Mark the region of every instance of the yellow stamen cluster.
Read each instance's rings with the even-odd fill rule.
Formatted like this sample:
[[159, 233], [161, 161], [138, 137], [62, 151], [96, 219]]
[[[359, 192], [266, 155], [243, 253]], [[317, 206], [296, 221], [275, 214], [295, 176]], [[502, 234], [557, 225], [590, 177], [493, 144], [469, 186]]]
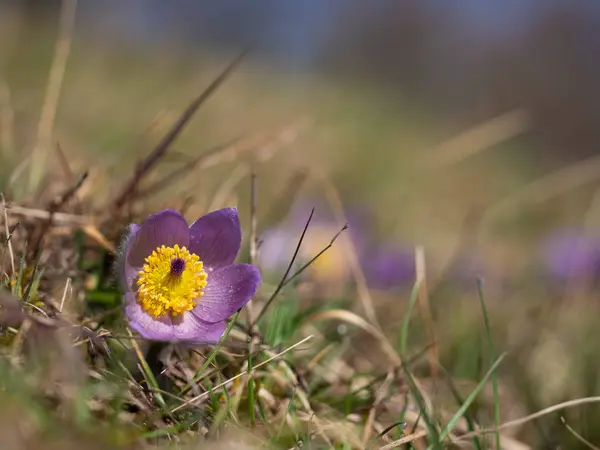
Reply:
[[[196, 254], [191, 253], [184, 247], [175, 246], [167, 247], [163, 245], [155, 250], [146, 259], [141, 271], [139, 272], [137, 298], [144, 311], [156, 319], [168, 313], [173, 317], [193, 309], [196, 305], [196, 300], [200, 298], [207, 283], [207, 274], [203, 268], [203, 263]], [[184, 262], [183, 270], [179, 273], [173, 273], [172, 261], [178, 258]]]

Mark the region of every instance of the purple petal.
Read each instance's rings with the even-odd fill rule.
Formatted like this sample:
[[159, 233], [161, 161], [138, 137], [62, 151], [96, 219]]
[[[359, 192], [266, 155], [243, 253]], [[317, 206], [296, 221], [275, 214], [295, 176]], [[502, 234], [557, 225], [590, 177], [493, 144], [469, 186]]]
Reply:
[[177, 245], [188, 247], [189, 243], [189, 230], [186, 220], [177, 211], [168, 209], [150, 216], [140, 227], [134, 239], [127, 261], [132, 267], [139, 267], [143, 265], [145, 258], [154, 250], [161, 245], [170, 246]]
[[188, 312], [177, 318], [172, 318], [168, 316], [159, 319], [155, 319], [146, 313], [135, 299], [135, 294], [129, 292], [125, 297], [125, 301], [126, 305], [125, 310], [129, 323], [129, 327], [146, 339], [162, 341], [182, 341], [197, 344], [213, 344], [218, 342], [226, 329], [226, 325], [223, 321], [215, 323], [207, 323], [195, 317], [192, 313]]
[[245, 305], [253, 296], [261, 282], [261, 278], [257, 268], [249, 264], [233, 264], [213, 271], [212, 273], [208, 274], [207, 283], [203, 296], [199, 299], [198, 304], [193, 310], [193, 314], [203, 321], [210, 323], [214, 323], [223, 321]]
[[240, 249], [242, 236], [238, 213], [236, 208], [231, 207], [215, 211], [205, 215], [197, 220], [189, 229], [190, 235], [190, 251], [197, 254], [203, 262], [208, 271], [232, 264], [235, 260]]
[[133, 245], [136, 236], [141, 226], [137, 224], [131, 224], [128, 231], [128, 234], [124, 241], [124, 247], [121, 252], [121, 255], [119, 259], [119, 272], [126, 291], [135, 291], [135, 282], [138, 273], [141, 269], [141, 267], [134, 267], [128, 262], [129, 258], [129, 254]]

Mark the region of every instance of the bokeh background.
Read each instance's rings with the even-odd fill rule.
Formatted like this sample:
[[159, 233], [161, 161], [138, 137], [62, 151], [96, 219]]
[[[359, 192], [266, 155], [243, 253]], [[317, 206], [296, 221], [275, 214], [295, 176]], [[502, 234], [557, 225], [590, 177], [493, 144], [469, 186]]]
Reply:
[[[413, 247], [424, 247], [428, 287], [443, 365], [458, 379], [477, 380], [481, 370], [479, 358], [482, 324], [477, 294], [477, 277], [485, 278], [485, 292], [498, 348], [510, 352], [502, 371], [506, 420], [570, 398], [598, 394], [599, 317], [597, 276], [600, 265], [600, 3], [551, 0], [486, 1], [303, 0], [295, 2], [224, 0], [218, 2], [137, 0], [77, 2], [72, 36], [66, 44], [68, 56], [51, 128], [45, 135], [41, 122], [61, 20], [68, 22], [59, 0], [1, 0], [0, 7], [0, 188], [13, 202], [33, 203], [44, 195], [38, 184], [33, 190], [29, 168], [39, 157], [40, 132], [44, 146], [43, 179], [61, 178], [67, 165], [74, 172], [89, 170], [93, 195], [82, 211], [89, 214], [113, 198], [137, 165], [185, 108], [249, 42], [254, 47], [235, 72], [197, 114], [149, 180], [153, 181], [221, 145], [233, 148], [230, 157], [193, 170], [147, 197], [146, 208], [185, 207], [189, 218], [209, 209], [235, 203], [248, 224], [251, 172], [256, 172], [261, 261], [270, 280], [283, 268], [313, 205], [319, 218], [306, 258], [328, 242], [339, 229], [339, 197], [351, 226], [345, 241], [355, 242], [362, 267], [371, 284], [384, 329], [395, 332], [414, 280]], [[311, 272], [329, 288], [349, 278], [341, 240]], [[564, 436], [558, 412], [521, 431], [530, 439], [549, 449]], [[599, 443], [596, 406], [584, 406], [563, 414], [578, 422], [580, 432]]]

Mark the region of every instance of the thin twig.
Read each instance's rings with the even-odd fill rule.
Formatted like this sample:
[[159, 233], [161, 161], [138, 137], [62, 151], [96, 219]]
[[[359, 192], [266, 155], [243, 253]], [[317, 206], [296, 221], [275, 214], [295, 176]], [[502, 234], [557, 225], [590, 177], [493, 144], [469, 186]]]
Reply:
[[54, 213], [61, 209], [75, 194], [81, 187], [87, 178], [89, 173], [85, 171], [76, 183], [50, 204], [49, 208], [49, 215], [46, 221], [41, 225], [36, 242], [31, 248], [32, 255], [39, 254], [44, 237], [48, 229], [52, 226]]
[[204, 102], [221, 86], [232, 73], [249, 51], [251, 47], [247, 47], [244, 51], [231, 62], [214, 80], [186, 109], [168, 132], [148, 156], [139, 163], [133, 176], [123, 189], [121, 194], [117, 198], [114, 203], [116, 209], [118, 210], [124, 206], [136, 189], [143, 176], [153, 168], [166, 152], [171, 145]]
[[45, 238], [47, 230], [51, 227], [54, 213], [70, 200], [80, 188], [88, 176], [88, 172], [84, 172], [84, 173], [73, 187], [70, 188], [57, 199], [50, 204], [50, 214], [46, 222], [41, 225], [37, 239], [35, 243], [32, 247], [32, 251], [31, 255], [34, 261], [33, 269], [28, 283], [24, 292], [23, 298], [28, 298], [30, 290], [35, 282], [35, 275], [42, 255], [44, 238]]
[[[256, 265], [258, 253], [257, 221], [257, 178], [255, 170], [252, 169], [250, 180], [250, 256], [250, 264]], [[253, 323], [253, 304], [252, 300], [246, 304], [246, 310], [248, 321], [248, 323]]]
[[139, 190], [135, 196], [139, 199], [143, 199], [163, 190], [170, 185], [176, 180], [180, 180], [197, 168], [206, 168], [212, 166], [215, 162], [216, 158], [234, 149], [238, 139], [236, 139], [225, 144], [221, 144], [205, 151], [194, 159], [164, 176], [147, 188]]
[[270, 305], [279, 293], [283, 287], [286, 280], [296, 259], [305, 236], [315, 211], [314, 207], [313, 207], [301, 235], [291, 260], [279, 284], [258, 315], [250, 328], [252, 330], [254, 326], [263, 316]]
[[334, 236], [326, 247], [325, 247], [311, 259], [299, 269], [285, 281], [282, 287], [284, 287], [292, 281], [311, 265], [323, 254], [331, 248], [337, 239], [341, 234], [343, 232], [348, 229], [348, 225], [346, 223]]
[[5, 224], [5, 229], [7, 237], [7, 245], [9, 252], [10, 257], [12, 274], [14, 275], [16, 273], [14, 257], [14, 254], [10, 237], [10, 233], [8, 220], [8, 216], [6, 202], [4, 195], [0, 192], [0, 196], [2, 200], [3, 208], [3, 212]]
[[565, 418], [561, 416], [560, 418], [562, 423], [563, 423], [568, 431], [577, 439], [592, 450], [600, 450], [600, 447], [598, 447], [594, 445], [582, 436], [566, 422]]

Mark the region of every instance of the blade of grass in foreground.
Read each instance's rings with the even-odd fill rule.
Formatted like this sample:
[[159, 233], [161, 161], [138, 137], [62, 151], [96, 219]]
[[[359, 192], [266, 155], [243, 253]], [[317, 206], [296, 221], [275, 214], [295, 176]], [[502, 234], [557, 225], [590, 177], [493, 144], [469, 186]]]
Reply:
[[[447, 385], [452, 395], [456, 401], [459, 406], [464, 404], [464, 401], [458, 390], [454, 384], [451, 377], [448, 373], [444, 371], [445, 377], [446, 382], [447, 380]], [[475, 424], [473, 420], [469, 414], [465, 414], [465, 418], [467, 422], [468, 429], [471, 433], [475, 432]], [[475, 450], [482, 450], [481, 442], [480, 444], [478, 436], [474, 436], [472, 442]]]
[[248, 386], [247, 384], [248, 392], [248, 402], [249, 412], [251, 427], [254, 427], [256, 422], [255, 415], [255, 404], [254, 385], [254, 381], [252, 371], [252, 357], [249, 351], [248, 358]]
[[413, 288], [407, 310], [404, 315], [401, 331], [400, 346], [400, 351], [401, 363], [410, 391], [418, 406], [421, 414], [425, 423], [430, 441], [436, 443], [441, 442], [438, 432], [434, 423], [427, 410], [427, 405], [414, 379], [406, 362], [407, 356], [406, 357], [411, 314], [417, 299], [420, 286], [420, 282], [416, 282]]
[[410, 325], [410, 317], [415, 304], [418, 297], [419, 287], [419, 283], [415, 283], [411, 295], [409, 302], [408, 308], [404, 315], [403, 320], [401, 331], [400, 348], [400, 354], [405, 355], [407, 351], [408, 336]]
[[[488, 349], [490, 357], [490, 361], [494, 361], [495, 357], [495, 352], [488, 315], [483, 292], [483, 279], [479, 278], [477, 281], [478, 293], [484, 320], [488, 344]], [[495, 434], [496, 440], [496, 448], [501, 449], [500, 431], [498, 429], [500, 425], [500, 407], [499, 403], [498, 380], [497, 374], [494, 372], [492, 375], [493, 399], [494, 403], [494, 423], [497, 430]]]
[[504, 352], [495, 362], [475, 388], [467, 398], [463, 404], [448, 423], [440, 435], [438, 443], [442, 445], [442, 442], [450, 433], [458, 421], [465, 413], [468, 408], [473, 402], [485, 385], [487, 381], [494, 372], [506, 355]]
[[14, 295], [20, 298], [22, 294], [21, 289], [26, 262], [25, 263], [25, 258], [27, 251], [27, 242], [25, 242], [23, 252], [21, 257], [18, 275], [13, 291]]
[[190, 382], [188, 383], [181, 389], [180, 394], [181, 395], [185, 394], [191, 387], [193, 383], [197, 382], [208, 367], [212, 362], [216, 356], [220, 349], [222, 344], [227, 338], [231, 331], [240, 313], [240, 310], [238, 310], [233, 317], [220, 340], [215, 347], [200, 369], [196, 373]]
[[[167, 410], [167, 406], [165, 401], [161, 393], [160, 394], [160, 389], [156, 379], [149, 366], [137, 342], [132, 338], [131, 343], [138, 358], [147, 381], [153, 389], [155, 397], [161, 408]], [[133, 337], [130, 330], [127, 329], [129, 336]]]

